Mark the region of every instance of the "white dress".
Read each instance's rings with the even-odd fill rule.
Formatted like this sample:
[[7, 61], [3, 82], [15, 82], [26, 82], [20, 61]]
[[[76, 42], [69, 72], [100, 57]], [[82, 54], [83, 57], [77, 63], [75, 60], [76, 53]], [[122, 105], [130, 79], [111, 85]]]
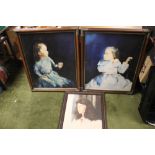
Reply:
[[63, 129], [102, 129], [102, 120], [94, 120], [92, 121], [86, 118], [82, 119], [81, 121], [81, 119], [75, 120], [77, 119], [73, 119], [73, 121], [66, 123], [63, 127]]
[[116, 58], [114, 62], [101, 60], [101, 61], [98, 62], [98, 68], [97, 66], [98, 71], [102, 73], [102, 74], [99, 75], [92, 79], [91, 79], [89, 83], [85, 85], [86, 89], [98, 89], [111, 90], [130, 91], [131, 89], [132, 83], [129, 79], [125, 79], [121, 74], [118, 73], [123, 73], [128, 69], [129, 65], [130, 64], [124, 63], [120, 64], [122, 63], [117, 59]]

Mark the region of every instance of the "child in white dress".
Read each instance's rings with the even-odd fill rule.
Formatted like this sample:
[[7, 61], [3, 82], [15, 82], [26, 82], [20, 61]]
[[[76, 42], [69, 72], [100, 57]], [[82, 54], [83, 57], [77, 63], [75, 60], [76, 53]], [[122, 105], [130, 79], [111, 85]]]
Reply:
[[98, 70], [101, 74], [92, 79], [91, 80], [88, 84], [85, 85], [86, 89], [98, 89], [111, 90], [130, 91], [132, 84], [132, 83], [129, 79], [125, 79], [121, 74], [125, 73], [125, 72], [129, 67], [129, 61], [133, 59], [132, 57], [128, 57], [122, 64], [118, 58], [118, 49], [114, 47], [107, 47], [105, 50], [103, 57], [103, 59], [98, 62], [97, 67]]

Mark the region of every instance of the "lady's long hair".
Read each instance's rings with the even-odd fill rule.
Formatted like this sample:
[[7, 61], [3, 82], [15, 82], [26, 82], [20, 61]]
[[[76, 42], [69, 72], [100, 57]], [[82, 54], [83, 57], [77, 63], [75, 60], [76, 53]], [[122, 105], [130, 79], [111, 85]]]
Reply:
[[92, 104], [88, 99], [81, 98], [77, 100], [76, 103], [74, 114], [75, 115], [75, 119], [80, 119], [82, 116], [83, 115], [79, 113], [77, 109], [77, 104], [79, 103], [85, 105], [86, 105], [86, 109], [84, 115], [84, 117], [90, 120], [96, 120], [97, 119], [96, 116], [96, 111]]

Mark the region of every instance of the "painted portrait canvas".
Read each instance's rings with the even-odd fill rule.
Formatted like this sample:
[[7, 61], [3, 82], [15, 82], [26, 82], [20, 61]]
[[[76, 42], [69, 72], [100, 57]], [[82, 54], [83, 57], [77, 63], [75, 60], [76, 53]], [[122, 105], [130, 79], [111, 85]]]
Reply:
[[52, 29], [50, 30], [36, 30], [32, 31], [27, 30], [23, 32], [18, 32], [18, 36], [20, 41], [21, 49], [21, 54], [22, 54], [25, 67], [29, 81], [31, 87], [33, 91], [54, 91], [59, 90], [57, 91], [72, 90], [79, 90], [79, 70], [78, 41], [77, 36], [78, 38], [78, 31], [75, 29]]
[[83, 39], [83, 44], [82, 48], [83, 56], [82, 62], [83, 66], [83, 89], [88, 90], [115, 92], [122, 92], [129, 93], [133, 92], [135, 85], [145, 53], [146, 46], [149, 35], [149, 30], [129, 30], [101, 29], [92, 30], [87, 29], [82, 31]]
[[101, 94], [95, 94], [73, 93], [69, 93], [71, 94], [66, 94], [64, 98], [64, 101], [62, 109], [62, 115], [63, 115], [61, 119], [60, 128], [67, 129], [99, 129], [106, 128], [106, 124], [105, 107], [105, 103], [103, 99]]

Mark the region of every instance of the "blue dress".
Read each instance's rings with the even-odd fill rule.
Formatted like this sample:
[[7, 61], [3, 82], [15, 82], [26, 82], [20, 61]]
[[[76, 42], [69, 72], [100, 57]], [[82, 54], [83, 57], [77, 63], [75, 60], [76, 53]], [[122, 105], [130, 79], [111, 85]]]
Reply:
[[53, 71], [53, 68], [51, 67], [57, 67], [57, 66], [54, 62], [50, 57], [44, 57], [42, 58], [38, 61], [35, 63], [34, 67], [34, 71], [35, 73], [38, 77], [37, 87], [46, 88], [57, 88], [73, 86], [73, 82], [70, 80], [66, 78], [60, 76], [57, 72]]

